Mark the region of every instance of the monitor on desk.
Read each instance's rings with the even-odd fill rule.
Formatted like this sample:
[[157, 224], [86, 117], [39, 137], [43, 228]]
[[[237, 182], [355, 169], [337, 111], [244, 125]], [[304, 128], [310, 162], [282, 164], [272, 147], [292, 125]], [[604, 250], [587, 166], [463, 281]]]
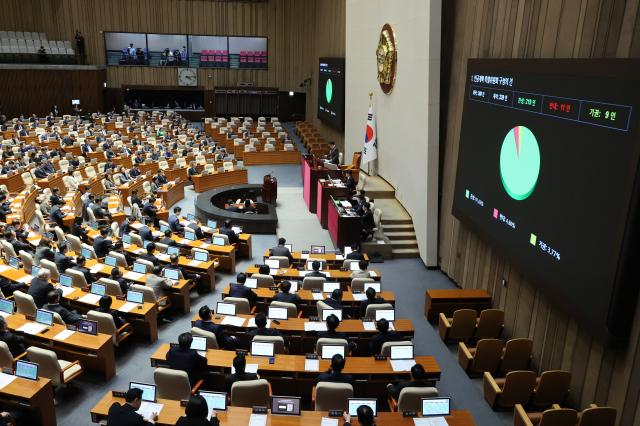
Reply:
[[364, 291], [366, 292], [368, 288], [373, 288], [376, 292], [377, 293], [381, 292], [381, 284], [378, 282], [365, 282], [364, 285]]
[[330, 293], [333, 292], [333, 291], [341, 288], [341, 286], [339, 282], [324, 282], [322, 291], [326, 293]]
[[311, 245], [311, 250], [309, 251], [313, 254], [325, 254], [325, 246], [315, 245]]
[[132, 239], [131, 235], [127, 234], [124, 234], [122, 237], [122, 239], [123, 243], [128, 244], [132, 244]]
[[273, 357], [275, 353], [275, 345], [273, 342], [251, 341], [251, 356], [264, 356]]
[[95, 230], [98, 230], [98, 222], [95, 221], [90, 223], [90, 227]]
[[72, 277], [68, 275], [64, 274], [60, 274], [59, 277], [59, 284], [65, 287], [72, 287], [73, 281]]
[[350, 270], [353, 271], [359, 271], [360, 269], [359, 262], [351, 262], [349, 263], [350, 267]]
[[277, 396], [272, 396], [272, 400], [271, 415], [300, 415], [301, 409], [301, 397]]
[[180, 255], [180, 250], [178, 247], [174, 246], [168, 246], [167, 249], [167, 253], [169, 256], [174, 255]]
[[195, 350], [198, 351], [206, 351], [207, 349], [207, 341], [205, 337], [195, 336], [193, 336], [192, 344], [191, 344], [190, 348]]
[[210, 228], [217, 228], [217, 222], [218, 221], [209, 219], [208, 221], [207, 219], [207, 226]]
[[33, 265], [31, 269], [31, 275], [35, 277], [37, 277], [39, 273], [41, 267]]
[[212, 244], [215, 245], [220, 246], [224, 246], [225, 244], [225, 239], [222, 237], [217, 236], [213, 236], [212, 239]]
[[9, 266], [13, 267], [15, 269], [20, 269], [20, 261], [18, 258], [11, 256], [9, 259]]
[[16, 361], [16, 365], [15, 376], [31, 380], [38, 380], [38, 363], [29, 362], [21, 360]]
[[127, 293], [126, 298], [127, 302], [135, 303], [138, 304], [142, 304], [144, 299], [143, 297], [143, 293], [141, 292], [136, 291], [132, 290], [128, 290]]
[[156, 386], [152, 384], [148, 384], [136, 382], [130, 382], [129, 389], [137, 388], [143, 390], [142, 399], [143, 401], [152, 402], [156, 402]]
[[179, 271], [176, 269], [164, 268], [163, 271], [163, 275], [164, 277], [169, 279], [175, 281], [179, 280]]
[[287, 308], [277, 307], [270, 307], [272, 306], [268, 307], [268, 318], [270, 319], [281, 320], [287, 320], [288, 318], [288, 310]]
[[104, 263], [109, 266], [116, 267], [117, 265], [117, 261], [116, 257], [110, 255], [106, 255], [108, 256], [105, 256]]
[[146, 274], [147, 272], [147, 265], [142, 263], [136, 262], [133, 265], [133, 272], [135, 272], [141, 274]]
[[223, 392], [219, 392], [199, 391], [199, 395], [203, 397], [207, 403], [208, 412], [210, 413], [214, 410], [219, 411], [227, 411], [227, 393]]
[[217, 301], [216, 310], [217, 314], [220, 315], [224, 315], [235, 316], [236, 314], [236, 305], [232, 303], [218, 302]]
[[410, 360], [414, 359], [414, 347], [410, 343], [406, 345], [395, 345], [390, 347], [390, 360]]
[[390, 322], [395, 320], [395, 310], [393, 309], [379, 309], [377, 310], [376, 311], [375, 320], [378, 321], [383, 318]]
[[0, 299], [0, 311], [10, 315], [13, 314], [15, 305], [14, 302], [6, 299]]
[[104, 296], [106, 293], [106, 286], [102, 284], [96, 283], [92, 283], [91, 286], [90, 292], [95, 295]]
[[202, 262], [208, 262], [209, 260], [209, 256], [208, 252], [206, 252], [197, 250], [195, 251], [194, 252], [194, 260]]
[[89, 259], [93, 258], [92, 252], [93, 253], [90, 249], [86, 248], [83, 247], [81, 251], [82, 256], [86, 258], [84, 259]]
[[257, 287], [257, 279], [255, 278], [246, 278], [244, 285], [244, 286], [249, 288], [256, 289]]
[[41, 309], [37, 309], [35, 319], [36, 322], [50, 326], [53, 324], [53, 312]]
[[184, 234], [184, 238], [191, 241], [195, 241], [196, 240], [196, 236], [195, 232], [191, 231], [185, 230]]
[[372, 410], [375, 416], [377, 416], [377, 399], [353, 398], [348, 398], [348, 414], [357, 418], [357, 409], [362, 405], [369, 406]]
[[266, 259], [265, 264], [271, 269], [279, 269], [280, 267], [280, 263], [278, 259]]
[[194, 214], [190, 213], [188, 213], [187, 216], [187, 220], [191, 222], [197, 221], [196, 220], [196, 218]]
[[167, 225], [161, 224], [160, 227], [160, 232], [164, 233], [170, 229]]
[[78, 332], [90, 335], [94, 335], [94, 336], [98, 334], [98, 325], [97, 321], [90, 320], [84, 319], [80, 319], [77, 323], [77, 330]]
[[292, 244], [284, 244], [284, 247], [288, 249], [290, 253], [293, 253], [293, 249]]
[[334, 355], [339, 354], [344, 357], [345, 357], [345, 347], [342, 345], [324, 345], [322, 346], [321, 347], [321, 358], [324, 359], [331, 359]]
[[143, 246], [146, 250], [147, 248], [147, 247], [150, 243], [154, 242], [149, 240], [144, 240], [143, 242]]
[[450, 416], [450, 398], [442, 397], [437, 397], [435, 398], [422, 398], [422, 417], [443, 416]]
[[335, 315], [341, 322], [342, 320], [342, 310], [340, 309], [323, 309], [322, 312], [322, 321], [326, 321], [329, 316], [331, 315]]

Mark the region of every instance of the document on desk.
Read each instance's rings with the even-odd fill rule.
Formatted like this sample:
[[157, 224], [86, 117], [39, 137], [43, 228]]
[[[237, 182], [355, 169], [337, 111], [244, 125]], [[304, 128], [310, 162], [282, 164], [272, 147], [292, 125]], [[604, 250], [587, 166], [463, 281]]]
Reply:
[[366, 294], [362, 293], [358, 293], [356, 294], [352, 294], [354, 301], [365, 301], [367, 298]]
[[99, 263], [90, 268], [91, 273], [94, 274], [99, 273], [102, 269], [104, 266], [103, 264]]
[[190, 241], [190, 240], [185, 239], [181, 239], [178, 243], [180, 245], [188, 245]]
[[[247, 373], [257, 373], [258, 371], [259, 364], [251, 363], [250, 364], [246, 364], [245, 371]], [[235, 374], [235, 369], [232, 365], [231, 369], [231, 373], [234, 374]]]
[[15, 376], [11, 374], [0, 373], [0, 389], [2, 389], [12, 382], [16, 379], [16, 376]]
[[208, 249], [213, 245], [208, 243], [202, 242], [199, 247], [200, 248], [204, 249]]
[[155, 254], [160, 260], [165, 261], [169, 260], [170, 256], [170, 255], [163, 253], [157, 253]]
[[62, 287], [58, 287], [61, 289], [63, 297], [65, 297], [74, 292], [78, 289], [73, 287], [68, 287], [60, 286]]
[[324, 300], [324, 294], [322, 293], [312, 293], [312, 296], [313, 300], [319, 301], [320, 300]]
[[209, 233], [213, 232], [214, 228], [212, 228], [205, 226], [201, 226], [201, 228], [203, 231], [204, 232]]
[[100, 295], [96, 294], [88, 294], [78, 299], [79, 302], [90, 304], [97, 304], [101, 297]]
[[26, 284], [30, 283], [34, 276], [27, 274], [26, 275], [18, 279], [17, 282], [21, 283], [25, 283]]
[[305, 359], [305, 371], [318, 372], [319, 370], [319, 360], [317, 359]]
[[[257, 327], [255, 323], [255, 317], [253, 317], [248, 320], [246, 327], [250, 328], [254, 328]], [[267, 320], [266, 328], [270, 328], [271, 322], [271, 320]]]
[[123, 276], [125, 279], [132, 280], [138, 280], [145, 276], [143, 274], [131, 271], [127, 271]]
[[342, 261], [344, 260], [344, 256], [341, 254], [336, 254], [335, 259], [336, 257], [336, 260]]
[[316, 322], [310, 321], [304, 323], [304, 330], [307, 331], [327, 331], [327, 326], [325, 322]]
[[321, 425], [319, 426], [338, 426], [339, 423], [337, 418], [331, 418], [323, 417], [321, 421]]
[[41, 332], [48, 327], [47, 326], [47, 325], [39, 323], [31, 322], [27, 323], [26, 323], [17, 329], [17, 331], [20, 331], [29, 334], [37, 334]]
[[251, 414], [249, 421], [248, 426], [266, 426], [268, 416], [265, 414]]
[[163, 408], [164, 404], [153, 403], [145, 401], [142, 401], [140, 408], [136, 412], [141, 415], [148, 420], [153, 419], [153, 414], [159, 414]]
[[132, 223], [129, 225], [132, 229], [133, 228], [137, 230], [143, 226], [143, 224], [141, 223]]
[[196, 267], [200, 267], [202, 264], [203, 263], [197, 260], [190, 260], [188, 264], [188, 266]]
[[134, 309], [138, 304], [131, 302], [126, 302], [120, 307], [116, 310], [127, 313]]
[[0, 311], [0, 316], [4, 317], [2, 318], [6, 318], [10, 316], [12, 315], [8, 313], [3, 311]]
[[374, 331], [376, 330], [376, 326], [375, 322], [371, 321], [363, 321], [362, 323], [364, 331]]
[[221, 324], [224, 325], [229, 325], [237, 327], [241, 327], [243, 326], [245, 322], [245, 318], [239, 317], [230, 316], [226, 316], [222, 319]]
[[352, 205], [349, 201], [343, 200], [344, 201], [340, 201], [341, 206], [345, 208], [351, 208], [352, 206]]
[[65, 340], [69, 337], [73, 335], [75, 332], [72, 330], [64, 330], [56, 335], [55, 337], [54, 335], [54, 339], [59, 340]]
[[142, 248], [137, 248], [139, 249], [134, 250], [135, 253], [139, 255], [141, 255], [147, 252], [146, 249]]
[[299, 271], [298, 274], [300, 277], [304, 277], [309, 273], [311, 272], [309, 271]]
[[370, 277], [374, 278], [377, 277], [377, 273], [374, 271], [369, 271]]
[[408, 371], [416, 364], [415, 360], [389, 360], [390, 363], [394, 372]]
[[3, 272], [8, 271], [6, 270], [13, 269], [10, 266], [6, 265], [0, 265], [0, 273]]
[[445, 417], [435, 417], [419, 418], [415, 417], [413, 418], [414, 422], [414, 426], [448, 426], [448, 422], [446, 421]]

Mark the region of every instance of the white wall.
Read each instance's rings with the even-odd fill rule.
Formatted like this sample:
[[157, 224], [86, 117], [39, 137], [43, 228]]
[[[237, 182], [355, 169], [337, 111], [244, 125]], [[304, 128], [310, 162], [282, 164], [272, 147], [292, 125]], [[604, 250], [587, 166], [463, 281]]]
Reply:
[[[370, 91], [374, 93], [374, 109], [377, 119], [378, 151], [378, 174], [396, 188], [396, 197], [412, 217], [422, 260], [429, 266], [437, 266], [438, 190], [439, 89], [440, 59], [441, 0], [347, 0], [346, 11], [346, 89], [345, 112], [345, 158], [351, 158], [353, 152], [362, 150]], [[394, 90], [387, 96], [382, 92], [377, 81], [375, 52], [381, 27], [388, 22], [394, 30], [397, 46], [397, 76]]]

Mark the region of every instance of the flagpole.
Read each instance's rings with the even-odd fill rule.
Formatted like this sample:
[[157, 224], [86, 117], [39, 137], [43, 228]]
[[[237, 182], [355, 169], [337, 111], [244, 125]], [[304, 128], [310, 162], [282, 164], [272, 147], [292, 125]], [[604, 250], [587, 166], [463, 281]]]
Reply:
[[[368, 176], [371, 176], [370, 167], [370, 165], [371, 161], [367, 161], [367, 172]], [[372, 102], [373, 92], [370, 92], [369, 95], [370, 99], [369, 108], [372, 108]]]

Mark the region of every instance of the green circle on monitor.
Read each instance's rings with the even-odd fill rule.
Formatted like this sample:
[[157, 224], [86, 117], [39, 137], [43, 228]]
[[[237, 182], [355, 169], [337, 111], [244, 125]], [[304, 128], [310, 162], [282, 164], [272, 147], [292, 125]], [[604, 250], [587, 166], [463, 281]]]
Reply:
[[538, 144], [535, 135], [526, 126], [516, 126], [508, 132], [503, 141], [500, 153], [500, 174], [502, 183], [508, 195], [512, 198], [519, 201], [528, 198], [533, 192], [536, 186], [539, 175], [541, 158]]
[[325, 95], [327, 103], [330, 103], [332, 99], [333, 90], [332, 83], [331, 79], [327, 79], [325, 87]]

